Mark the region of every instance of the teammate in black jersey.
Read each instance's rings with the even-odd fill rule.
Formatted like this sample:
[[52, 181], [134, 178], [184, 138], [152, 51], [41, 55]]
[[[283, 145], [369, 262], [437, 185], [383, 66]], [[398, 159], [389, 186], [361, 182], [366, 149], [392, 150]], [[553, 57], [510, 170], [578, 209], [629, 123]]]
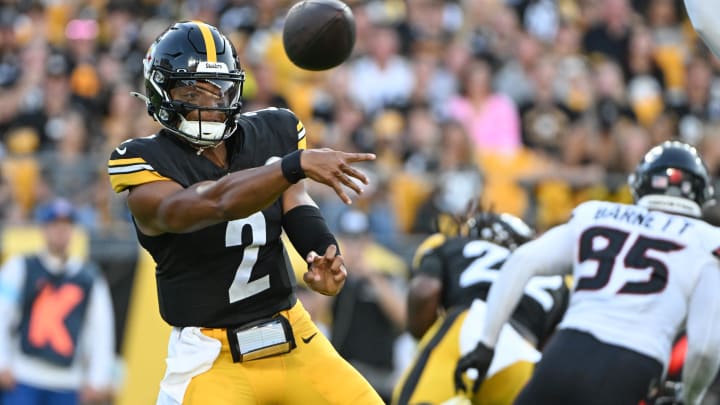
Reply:
[[[432, 235], [418, 248], [408, 298], [408, 329], [415, 338], [421, 339], [416, 357], [396, 388], [393, 397], [393, 404], [439, 404], [457, 397], [452, 375], [461, 355], [471, 350], [477, 342], [476, 323], [484, 318], [485, 300], [492, 283], [497, 277], [500, 266], [516, 247], [532, 238], [534, 233], [522, 220], [511, 215], [482, 212], [468, 221], [469, 233], [463, 236], [447, 237], [441, 234]], [[526, 291], [501, 339], [505, 356], [494, 364], [491, 377], [486, 380], [477, 394], [469, 393], [467, 398], [475, 404], [510, 404], [531, 374], [533, 365], [540, 355], [537, 349], [559, 321], [567, 304], [568, 291], [561, 277], [542, 277], [534, 280]]]
[[290, 110], [273, 108], [240, 114], [243, 74], [231, 42], [214, 27], [201, 22], [177, 22], [157, 38], [144, 59], [145, 99], [149, 114], [164, 127], [157, 135], [125, 141], [113, 151], [109, 161], [110, 180], [116, 192], [129, 191], [127, 200], [141, 245], [155, 258], [160, 314], [173, 327], [168, 352], [167, 369], [158, 400], [159, 404], [211, 404], [280, 403], [287, 404], [382, 403], [368, 383], [336, 353], [329, 342], [318, 330], [294, 294], [295, 278], [280, 236], [283, 229], [309, 266], [303, 280], [315, 291], [333, 296], [342, 288], [347, 272], [335, 241], [315, 203], [304, 190], [303, 177], [331, 186], [345, 203], [351, 202], [343, 187], [362, 192], [356, 180], [367, 184], [366, 176], [350, 164], [375, 159], [373, 154], [356, 154], [324, 149], [305, 149], [305, 127]]

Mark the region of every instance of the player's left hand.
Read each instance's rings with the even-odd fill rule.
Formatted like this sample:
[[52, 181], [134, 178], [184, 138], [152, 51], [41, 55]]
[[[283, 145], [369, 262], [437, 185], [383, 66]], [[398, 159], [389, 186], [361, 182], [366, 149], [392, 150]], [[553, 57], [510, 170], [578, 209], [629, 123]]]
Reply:
[[333, 296], [339, 293], [343, 286], [347, 275], [347, 271], [345, 267], [343, 257], [337, 254], [337, 245], [330, 245], [326, 250], [323, 256], [318, 255], [315, 251], [311, 251], [308, 255], [306, 259], [309, 264], [308, 271], [302, 276], [305, 282], [311, 289], [324, 295]]
[[471, 351], [460, 358], [455, 369], [454, 378], [455, 387], [456, 391], [468, 392], [463, 379], [463, 374], [470, 369], [477, 369], [478, 375], [473, 384], [472, 391], [468, 394], [473, 394], [477, 392], [486, 375], [494, 355], [494, 349], [488, 347], [480, 341], [477, 346]]

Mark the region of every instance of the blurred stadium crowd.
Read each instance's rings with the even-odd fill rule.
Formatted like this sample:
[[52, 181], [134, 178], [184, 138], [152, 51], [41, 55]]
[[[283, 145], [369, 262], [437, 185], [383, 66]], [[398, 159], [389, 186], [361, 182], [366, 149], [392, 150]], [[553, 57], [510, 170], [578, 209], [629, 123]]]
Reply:
[[[676, 138], [697, 146], [714, 176], [720, 172], [720, 63], [700, 41], [687, 20], [680, 0], [349, 0], [356, 20], [357, 40], [351, 60], [328, 72], [307, 72], [294, 67], [284, 55], [281, 37], [283, 16], [293, 2], [285, 0], [9, 0], [0, 9], [0, 222], [6, 227], [34, 224], [37, 206], [57, 196], [69, 198], [80, 210], [83, 230], [103, 249], [95, 255], [112, 257], [103, 240], [135, 242], [129, 215], [123, 199], [114, 196], [105, 174], [109, 152], [123, 140], [152, 134], [159, 129], [130, 91], [143, 91], [142, 58], [155, 37], [177, 19], [199, 19], [219, 27], [236, 45], [247, 76], [243, 94], [245, 111], [271, 106], [291, 108], [306, 125], [310, 146], [377, 153], [379, 159], [365, 168], [373, 182], [364, 195], [355, 199], [353, 217], [344, 216], [345, 207], [325, 188], [312, 185], [311, 193], [342, 240], [369, 238], [362, 274], [377, 272], [393, 277], [392, 290], [373, 284], [376, 291], [394, 291], [396, 301], [402, 301], [412, 254], [421, 238], [453, 222], [444, 220], [464, 211], [469, 201], [480, 198], [486, 206], [522, 217], [540, 231], [566, 220], [575, 204], [591, 199], [631, 202], [626, 176], [652, 144]], [[325, 311], [356, 311], [357, 322], [377, 329], [376, 316], [384, 316], [390, 348], [402, 334], [403, 320], [384, 299], [366, 312], [338, 301], [333, 304], [318, 299], [316, 316], [332, 319]], [[367, 368], [401, 367], [402, 360], [392, 364], [392, 352], [381, 352], [367, 341], [363, 349], [348, 343], [341, 353], [362, 362], [362, 351], [380, 354]], [[361, 327], [342, 325], [342, 337], [371, 332]], [[349, 289], [355, 303], [368, 299], [356, 289]], [[328, 331], [341, 327], [328, 321]], [[112, 269], [104, 268], [112, 284]]]

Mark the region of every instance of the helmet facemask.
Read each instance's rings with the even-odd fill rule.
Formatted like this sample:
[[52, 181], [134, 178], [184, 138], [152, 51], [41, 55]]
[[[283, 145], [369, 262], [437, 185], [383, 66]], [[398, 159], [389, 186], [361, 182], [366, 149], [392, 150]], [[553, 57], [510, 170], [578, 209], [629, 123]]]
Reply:
[[[160, 107], [154, 116], [165, 128], [180, 136], [194, 145], [202, 147], [213, 146], [226, 139], [234, 132], [237, 126], [236, 120], [241, 108], [240, 98], [245, 73], [241, 73], [240, 78], [220, 78], [195, 74], [177, 74], [167, 73], [169, 83], [166, 87], [169, 91], [159, 88], [163, 97]], [[206, 100], [211, 98], [215, 101], [209, 103], [192, 102], [194, 98], [198, 98], [198, 94], [203, 94]], [[218, 120], [217, 115], [221, 115], [222, 119]]]

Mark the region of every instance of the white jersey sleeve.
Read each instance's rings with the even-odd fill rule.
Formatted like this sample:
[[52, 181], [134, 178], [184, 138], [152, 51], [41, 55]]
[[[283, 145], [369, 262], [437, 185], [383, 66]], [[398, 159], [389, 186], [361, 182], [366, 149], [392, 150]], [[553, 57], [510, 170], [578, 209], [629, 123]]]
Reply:
[[540, 237], [521, 246], [512, 253], [503, 265], [499, 273], [499, 277], [492, 285], [489, 292], [487, 302], [488, 309], [480, 339], [487, 346], [494, 347], [502, 329], [520, 300], [527, 284], [533, 276], [547, 276], [569, 274], [572, 262], [572, 249], [574, 242], [570, 228], [566, 225], [560, 225], [548, 231]]
[[576, 329], [590, 333], [603, 342], [627, 348], [656, 359], [666, 368], [673, 340], [683, 327], [688, 311], [688, 307], [703, 270], [708, 267], [720, 270], [717, 259], [713, 253], [720, 242], [720, 230], [700, 220], [646, 209], [632, 205], [593, 201], [578, 205], [570, 222], [575, 243], [573, 255], [574, 265], [574, 286], [568, 310], [559, 327]]

